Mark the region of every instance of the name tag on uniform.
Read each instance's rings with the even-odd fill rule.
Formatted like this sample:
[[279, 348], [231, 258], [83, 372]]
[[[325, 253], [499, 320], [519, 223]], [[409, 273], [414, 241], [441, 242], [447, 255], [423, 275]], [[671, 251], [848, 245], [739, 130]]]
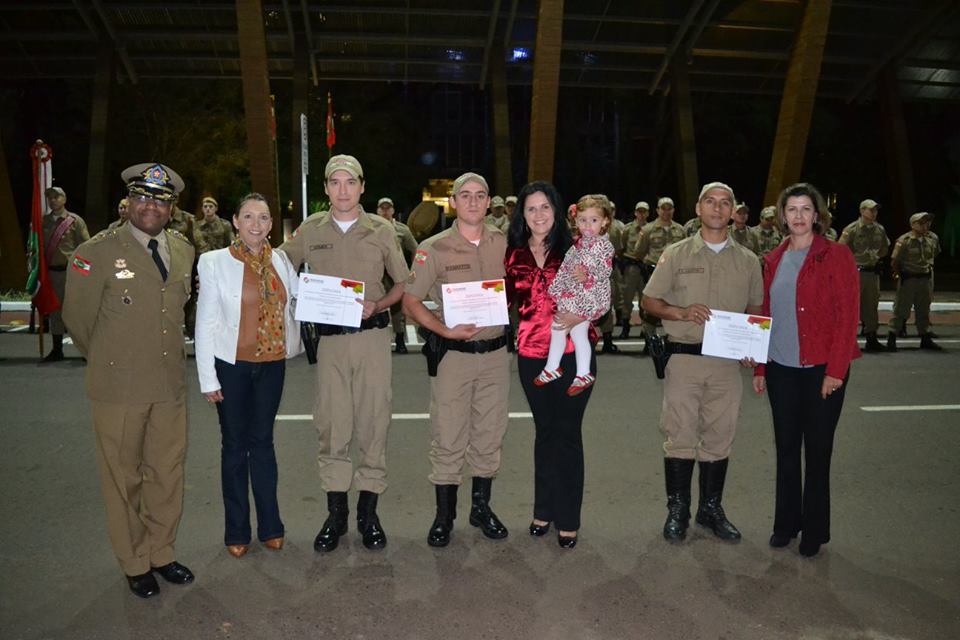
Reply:
[[705, 268], [699, 267], [701, 268], [682, 268], [677, 270], [678, 275], [693, 274], [701, 274], [705, 272]]
[[445, 267], [445, 271], [462, 271], [469, 270], [472, 266], [469, 264], [460, 264], [456, 265], [448, 265]]
[[311, 251], [316, 250], [320, 250], [333, 249], [333, 243], [322, 243], [324, 244], [318, 244], [309, 246], [307, 249]]

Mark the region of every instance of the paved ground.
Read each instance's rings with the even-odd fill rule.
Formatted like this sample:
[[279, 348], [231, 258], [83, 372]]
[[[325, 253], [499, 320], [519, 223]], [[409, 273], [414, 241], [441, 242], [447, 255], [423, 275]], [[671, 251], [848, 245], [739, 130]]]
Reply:
[[[218, 461], [219, 436], [215, 412], [202, 401], [190, 362], [190, 433], [185, 510], [178, 540], [178, 558], [197, 572], [197, 583], [183, 588], [163, 584], [161, 597], [143, 602], [128, 592], [108, 545], [96, 473], [81, 359], [37, 367], [35, 335], [0, 333], [0, 480], [3, 484], [0, 527], [0, 638], [353, 638], [789, 639], [940, 640], [960, 637], [960, 506], [956, 456], [960, 448], [960, 410], [866, 411], [873, 406], [958, 404], [960, 328], [945, 315], [934, 318], [948, 353], [919, 352], [913, 339], [900, 354], [869, 355], [856, 362], [837, 438], [833, 477], [833, 540], [813, 561], [800, 558], [795, 546], [777, 551], [766, 546], [772, 524], [774, 451], [768, 401], [746, 393], [725, 502], [728, 514], [745, 534], [740, 545], [723, 544], [697, 529], [683, 545], [670, 546], [659, 536], [665, 511], [658, 416], [661, 390], [648, 359], [637, 356], [637, 344], [625, 345], [630, 355], [601, 357], [599, 380], [585, 423], [587, 483], [580, 543], [572, 552], [559, 549], [554, 536], [535, 540], [525, 533], [531, 512], [532, 422], [524, 417], [512, 420], [504, 448], [503, 471], [494, 485], [493, 505], [512, 532], [505, 541], [488, 541], [468, 525], [465, 490], [452, 544], [444, 550], [429, 549], [424, 538], [432, 517], [432, 492], [427, 480], [428, 422], [422, 418], [394, 420], [388, 449], [391, 487], [380, 503], [390, 545], [379, 554], [364, 550], [353, 529], [337, 551], [319, 556], [311, 547], [325, 510], [315, 468], [316, 436], [309, 422], [295, 419], [278, 422], [276, 439], [281, 472], [280, 501], [289, 541], [279, 554], [257, 546], [242, 560], [232, 558], [223, 550]], [[394, 356], [394, 412], [419, 415], [428, 411], [428, 385], [422, 356]], [[281, 415], [309, 414], [313, 372], [302, 358], [291, 362]], [[511, 412], [528, 411], [518, 382], [511, 391]]]

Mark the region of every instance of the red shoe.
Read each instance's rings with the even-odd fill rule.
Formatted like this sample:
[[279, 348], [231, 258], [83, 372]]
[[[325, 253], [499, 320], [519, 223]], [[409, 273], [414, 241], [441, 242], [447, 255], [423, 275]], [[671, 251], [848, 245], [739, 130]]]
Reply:
[[567, 391], [568, 396], [576, 396], [592, 386], [595, 381], [595, 375], [588, 373], [581, 376], [576, 376]]
[[534, 385], [540, 387], [557, 380], [562, 377], [562, 368], [558, 368], [552, 371], [545, 369], [533, 380]]

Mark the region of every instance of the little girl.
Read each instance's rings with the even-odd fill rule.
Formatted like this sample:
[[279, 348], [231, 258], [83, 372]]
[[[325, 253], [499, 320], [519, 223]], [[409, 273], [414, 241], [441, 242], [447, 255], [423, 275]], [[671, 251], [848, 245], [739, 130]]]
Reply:
[[[577, 374], [567, 391], [567, 395], [576, 396], [594, 384], [595, 376], [589, 371], [593, 347], [589, 340], [588, 331], [590, 324], [609, 310], [611, 302], [610, 278], [615, 250], [607, 234], [613, 219], [612, 205], [605, 195], [587, 195], [570, 207], [569, 214], [575, 217], [577, 240], [568, 251], [548, 291], [556, 304], [558, 314], [564, 312], [578, 316], [582, 321], [570, 328], [569, 333], [574, 344]], [[534, 380], [535, 385], [542, 386], [559, 379], [562, 374], [559, 364], [565, 348], [568, 330], [555, 318], [551, 330], [551, 338], [547, 361], [544, 369]], [[574, 277], [577, 266], [587, 279]]]

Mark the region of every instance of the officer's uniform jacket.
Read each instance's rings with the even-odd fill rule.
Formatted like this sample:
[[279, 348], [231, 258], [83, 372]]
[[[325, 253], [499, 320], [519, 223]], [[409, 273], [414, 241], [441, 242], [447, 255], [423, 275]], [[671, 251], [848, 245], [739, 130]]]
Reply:
[[891, 261], [897, 263], [902, 273], [921, 275], [932, 273], [935, 259], [940, 252], [940, 245], [938, 236], [932, 232], [928, 232], [921, 236], [911, 230], [898, 238], [891, 255]]
[[890, 241], [882, 225], [876, 222], [865, 223], [862, 217], [845, 227], [838, 242], [848, 245], [853, 253], [857, 266], [870, 268], [875, 267], [880, 258], [885, 257], [889, 251]]

